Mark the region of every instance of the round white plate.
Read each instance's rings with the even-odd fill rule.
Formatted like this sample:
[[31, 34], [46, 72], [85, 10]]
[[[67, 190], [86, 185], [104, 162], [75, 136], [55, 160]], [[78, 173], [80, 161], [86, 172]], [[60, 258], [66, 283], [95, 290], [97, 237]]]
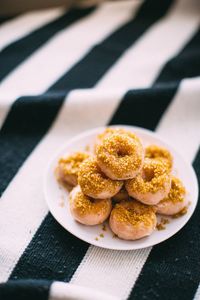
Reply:
[[118, 127], [127, 129], [137, 134], [141, 139], [144, 145], [155, 144], [166, 147], [172, 154], [174, 158], [174, 164], [173, 173], [179, 177], [183, 182], [187, 190], [187, 196], [191, 204], [190, 205], [186, 214], [179, 218], [175, 219], [169, 218], [170, 223], [166, 225], [166, 229], [161, 231], [155, 230], [151, 236], [135, 241], [127, 241], [114, 237], [106, 222], [106, 231], [103, 230], [102, 225], [92, 226], [88, 226], [82, 225], [75, 221], [72, 217], [69, 210], [68, 193], [64, 188], [60, 187], [55, 178], [54, 173], [55, 168], [60, 157], [72, 152], [77, 151], [85, 150], [88, 145], [92, 148], [96, 135], [103, 131], [105, 128], [99, 128], [85, 132], [72, 139], [61, 148], [49, 164], [44, 176], [44, 190], [45, 196], [50, 212], [59, 223], [68, 231], [75, 236], [84, 241], [97, 246], [110, 249], [121, 250], [130, 250], [143, 248], [155, 245], [169, 238], [179, 231], [188, 221], [194, 212], [197, 203], [198, 195], [198, 187], [196, 175], [191, 165], [183, 159], [181, 155], [175, 151], [172, 147], [162, 140], [160, 136], [148, 130], [136, 127], [119, 125], [111, 127]]

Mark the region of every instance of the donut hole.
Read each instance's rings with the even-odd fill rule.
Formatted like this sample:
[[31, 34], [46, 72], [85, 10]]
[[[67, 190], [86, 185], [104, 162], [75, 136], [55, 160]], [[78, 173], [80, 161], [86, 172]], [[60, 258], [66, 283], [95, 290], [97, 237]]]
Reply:
[[101, 178], [102, 179], [108, 179], [108, 178], [105, 173], [103, 173], [100, 169], [99, 171], [99, 175]]
[[87, 196], [89, 201], [93, 204], [94, 202], [95, 204], [95, 199], [91, 197]]
[[128, 151], [125, 149], [119, 149], [116, 154], [117, 154], [118, 157], [124, 157], [128, 155], [129, 155]]
[[116, 148], [116, 156], [120, 158], [121, 158], [131, 155], [133, 153], [133, 149], [132, 145], [128, 145], [127, 143], [126, 147], [124, 144], [123, 146], [121, 145], [117, 147]]
[[94, 181], [96, 176], [100, 179], [108, 179], [108, 178], [105, 173], [103, 173], [99, 166], [96, 166], [95, 172], [94, 175]]
[[142, 176], [143, 180], [146, 182], [150, 182], [155, 176], [154, 170], [152, 169], [148, 169], [148, 168], [144, 170], [143, 169]]

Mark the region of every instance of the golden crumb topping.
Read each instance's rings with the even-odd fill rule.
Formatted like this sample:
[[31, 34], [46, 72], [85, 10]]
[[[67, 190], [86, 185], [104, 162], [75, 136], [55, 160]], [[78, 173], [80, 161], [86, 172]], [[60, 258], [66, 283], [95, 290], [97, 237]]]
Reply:
[[93, 213], [91, 214], [97, 214], [101, 213], [105, 214], [110, 206], [111, 206], [111, 200], [109, 199], [94, 199], [83, 194], [83, 193], [81, 190], [77, 192], [76, 193], [74, 197], [73, 191], [70, 195], [70, 201], [73, 201], [75, 207], [79, 212], [81, 215]]
[[126, 184], [127, 188], [130, 188], [135, 191], [141, 193], [156, 193], [158, 190], [163, 189], [165, 190], [166, 182], [170, 182], [170, 175], [162, 161], [145, 158], [143, 168], [141, 174], [138, 174], [135, 178], [128, 180]]
[[97, 137], [98, 140], [101, 141], [105, 138], [109, 136], [114, 134], [127, 135], [132, 138], [135, 139], [139, 140], [139, 139], [135, 134], [130, 131], [126, 130], [122, 128], [114, 128], [108, 127], [103, 131], [105, 132], [100, 133]]
[[158, 222], [156, 226], [157, 230], [161, 231], [159, 230], [165, 230], [166, 228], [166, 226], [164, 225], [169, 224], [169, 219], [165, 218], [162, 217], [159, 224]]
[[166, 202], [170, 202], [174, 203], [183, 202], [186, 193], [185, 186], [184, 188], [183, 184], [180, 179], [174, 176], [172, 178], [171, 184], [171, 188], [169, 193], [167, 197], [162, 200], [161, 201], [160, 203]]
[[112, 180], [109, 178], [102, 172], [94, 158], [89, 158], [83, 162], [80, 168], [78, 175], [78, 181], [81, 187], [81, 188], [85, 194], [90, 194], [92, 191], [92, 193], [97, 195], [102, 192], [106, 191], [110, 191], [111, 193], [115, 193], [116, 187], [119, 188], [122, 186], [123, 182], [121, 181], [116, 181]]
[[106, 224], [103, 224], [102, 226], [102, 230], [105, 231], [107, 231]]
[[134, 138], [129, 136], [128, 134], [115, 134], [117, 133], [105, 137], [102, 141], [102, 143], [98, 145], [96, 149], [97, 159], [98, 162], [102, 163], [109, 168], [119, 177], [123, 177], [123, 173], [124, 174], [132, 170], [137, 170], [141, 166], [143, 159], [143, 148], [138, 138], [135, 137], [135, 135], [130, 133]]
[[88, 158], [89, 156], [89, 154], [85, 152], [76, 152], [66, 157], [60, 159], [58, 163], [61, 168], [62, 166], [63, 174], [66, 175], [78, 175], [79, 170], [80, 166], [84, 160]]
[[185, 207], [183, 209], [176, 214], [171, 217], [174, 219], [181, 217], [187, 213], [188, 209], [189, 208]]
[[101, 133], [97, 135], [97, 139], [101, 141], [102, 140], [106, 137], [112, 134], [117, 133], [122, 130], [118, 129], [110, 128], [109, 127], [105, 129], [104, 132]]
[[159, 159], [164, 160], [169, 168], [170, 169], [172, 168], [173, 162], [173, 158], [171, 154], [166, 148], [157, 146], [158, 145], [151, 145], [147, 147], [146, 146], [145, 153], [145, 157], [153, 159]]
[[154, 220], [155, 218], [155, 210], [152, 206], [148, 206], [138, 202], [134, 200], [135, 201], [129, 201], [123, 202], [119, 204], [116, 204], [115, 208], [113, 209], [111, 213], [114, 218], [119, 222], [127, 223], [132, 225], [135, 226], [142, 223], [146, 226], [150, 226]]

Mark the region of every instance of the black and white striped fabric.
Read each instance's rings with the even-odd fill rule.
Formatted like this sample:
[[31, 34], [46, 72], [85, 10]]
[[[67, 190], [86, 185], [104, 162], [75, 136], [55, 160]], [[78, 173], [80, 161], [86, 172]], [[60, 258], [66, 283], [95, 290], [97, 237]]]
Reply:
[[73, 299], [77, 300], [164, 299], [200, 299], [200, 232], [199, 228], [200, 208], [199, 204], [190, 222], [177, 234], [167, 241], [154, 247], [133, 251], [112, 251], [91, 246], [68, 233], [53, 219], [46, 206], [42, 189], [42, 180], [44, 168], [58, 147], [75, 135], [85, 130], [109, 124], [126, 124], [139, 126], [157, 131], [180, 151], [188, 161], [192, 162], [200, 181], [200, 27], [200, 0], [152, 0], [140, 1], [124, 0], [115, 2], [107, 2], [98, 6], [66, 11], [60, 8], [28, 13], [11, 18], [0, 18], [0, 192], [0, 299], [56, 300]]

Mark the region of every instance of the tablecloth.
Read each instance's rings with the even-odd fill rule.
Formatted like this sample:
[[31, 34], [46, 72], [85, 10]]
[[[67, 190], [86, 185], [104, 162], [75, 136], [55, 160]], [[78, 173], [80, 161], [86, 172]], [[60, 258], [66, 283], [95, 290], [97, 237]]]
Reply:
[[182, 230], [170, 239], [154, 247], [133, 251], [112, 251], [89, 245], [70, 234], [59, 225], [48, 211], [43, 192], [43, 174], [48, 162], [60, 146], [74, 136], [88, 129], [113, 124], [127, 124], [143, 127], [157, 132], [174, 146], [192, 164], [200, 180], [200, 154], [199, 150], [200, 134], [200, 2], [196, 0], [164, 0], [128, 1], [105, 2], [98, 6], [76, 8], [66, 11], [62, 8], [56, 8], [30, 12], [14, 17], [0, 19], [0, 191], [0, 299], [56, 300], [61, 299], [189, 299], [200, 299], [200, 226], [200, 206], [199, 202], [192, 218]]

